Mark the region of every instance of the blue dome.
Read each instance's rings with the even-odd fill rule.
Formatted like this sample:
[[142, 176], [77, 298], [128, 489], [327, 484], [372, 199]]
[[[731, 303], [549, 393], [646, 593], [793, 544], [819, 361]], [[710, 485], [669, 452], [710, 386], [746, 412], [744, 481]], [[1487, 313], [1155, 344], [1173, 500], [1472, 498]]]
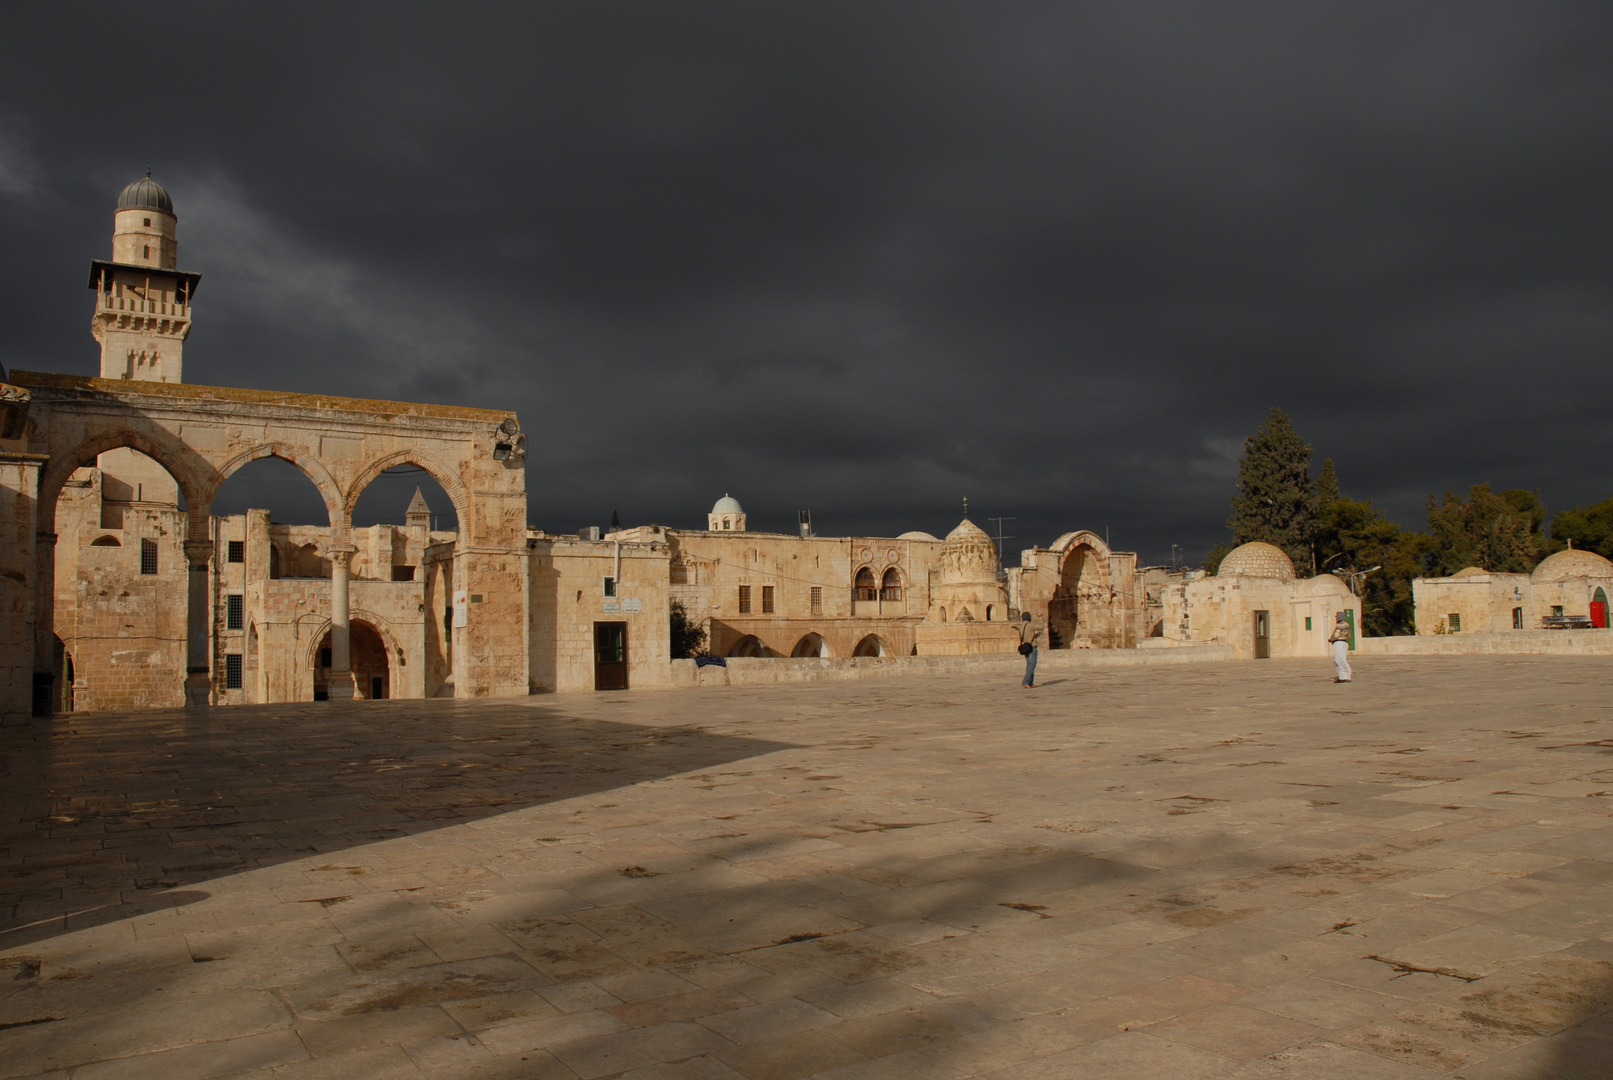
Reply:
[[743, 508], [737, 500], [725, 493], [724, 497], [717, 501], [712, 509], [711, 514], [744, 514]]
[[174, 214], [172, 201], [167, 191], [148, 176], [125, 187], [118, 198], [117, 211], [143, 209], [155, 210], [170, 215]]

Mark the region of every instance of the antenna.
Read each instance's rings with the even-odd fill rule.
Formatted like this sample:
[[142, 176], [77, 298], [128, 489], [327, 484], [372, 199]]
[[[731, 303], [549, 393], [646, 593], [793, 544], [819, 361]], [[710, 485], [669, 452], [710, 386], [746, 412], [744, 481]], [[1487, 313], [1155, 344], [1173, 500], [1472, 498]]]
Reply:
[[997, 527], [995, 540], [997, 552], [998, 572], [999, 579], [1003, 577], [1003, 542], [1007, 539], [1015, 539], [1012, 535], [1005, 536], [1003, 532], [1003, 522], [1018, 519], [1013, 517], [990, 517], [988, 521], [996, 523]]

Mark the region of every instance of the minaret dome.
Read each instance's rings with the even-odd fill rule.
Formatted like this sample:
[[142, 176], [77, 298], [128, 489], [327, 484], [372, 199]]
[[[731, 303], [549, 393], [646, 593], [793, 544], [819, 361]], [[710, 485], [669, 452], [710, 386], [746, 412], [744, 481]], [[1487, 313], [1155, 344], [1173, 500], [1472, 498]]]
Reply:
[[176, 218], [171, 198], [164, 188], [152, 180], [148, 171], [147, 176], [125, 187], [119, 195], [115, 214], [113, 262], [172, 271], [177, 268]]

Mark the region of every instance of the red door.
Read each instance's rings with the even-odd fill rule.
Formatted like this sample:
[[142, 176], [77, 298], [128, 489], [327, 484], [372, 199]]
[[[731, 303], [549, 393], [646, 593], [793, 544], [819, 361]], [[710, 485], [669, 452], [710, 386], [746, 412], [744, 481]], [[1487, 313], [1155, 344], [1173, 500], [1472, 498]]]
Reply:
[[1608, 617], [1608, 602], [1600, 600], [1590, 602], [1589, 612], [1594, 628], [1608, 628], [1609, 624]]

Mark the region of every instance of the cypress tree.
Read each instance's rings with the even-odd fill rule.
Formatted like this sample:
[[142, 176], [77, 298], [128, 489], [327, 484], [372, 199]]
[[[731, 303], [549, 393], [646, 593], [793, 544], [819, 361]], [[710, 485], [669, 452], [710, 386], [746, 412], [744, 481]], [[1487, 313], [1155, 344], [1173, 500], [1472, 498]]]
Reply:
[[[1309, 476], [1312, 448], [1300, 437], [1284, 410], [1273, 406], [1264, 424], [1245, 441], [1245, 452], [1240, 463], [1238, 493], [1232, 497], [1232, 514], [1227, 523], [1237, 545], [1259, 540], [1273, 544], [1286, 552], [1301, 575], [1309, 573], [1312, 563], [1311, 541], [1317, 518], [1317, 489]], [[1337, 492], [1336, 476], [1331, 487]]]

